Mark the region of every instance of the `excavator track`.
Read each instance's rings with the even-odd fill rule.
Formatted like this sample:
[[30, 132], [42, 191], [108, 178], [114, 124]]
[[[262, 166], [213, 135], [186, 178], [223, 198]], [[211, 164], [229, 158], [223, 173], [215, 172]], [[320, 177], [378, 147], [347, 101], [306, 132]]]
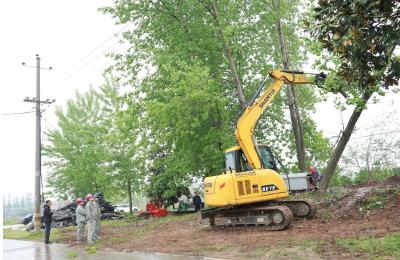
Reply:
[[235, 209], [223, 209], [209, 215], [210, 224], [213, 229], [217, 231], [226, 230], [248, 230], [250, 229], [266, 231], [275, 231], [287, 229], [293, 223], [293, 214], [289, 207], [282, 205], [271, 205], [267, 206], [260, 206]]
[[297, 218], [303, 218], [310, 219], [314, 217], [316, 212], [315, 205], [315, 204], [308, 200], [278, 200], [280, 201], [276, 201], [276, 203], [272, 204], [283, 205], [287, 207], [292, 211], [294, 216]]

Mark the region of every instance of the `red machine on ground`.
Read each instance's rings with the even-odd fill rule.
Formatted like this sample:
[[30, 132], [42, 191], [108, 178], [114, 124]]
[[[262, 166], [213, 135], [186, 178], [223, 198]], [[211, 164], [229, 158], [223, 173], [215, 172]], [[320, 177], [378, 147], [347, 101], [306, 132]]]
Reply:
[[160, 208], [155, 204], [151, 201], [146, 205], [146, 211], [142, 212], [139, 213], [139, 216], [148, 217], [152, 216], [153, 217], [164, 217], [168, 215], [168, 211], [162, 208]]

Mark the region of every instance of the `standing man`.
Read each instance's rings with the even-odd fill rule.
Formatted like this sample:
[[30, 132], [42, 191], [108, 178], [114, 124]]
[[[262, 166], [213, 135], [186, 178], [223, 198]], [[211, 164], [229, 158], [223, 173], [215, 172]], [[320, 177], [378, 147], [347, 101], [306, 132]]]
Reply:
[[322, 179], [324, 176], [316, 167], [312, 166], [310, 166], [309, 171], [310, 172], [312, 176], [312, 180], [314, 185], [314, 190], [320, 189], [319, 188], [319, 184]]
[[198, 192], [196, 191], [193, 193], [195, 194], [193, 198], [193, 205], [195, 206], [195, 210], [196, 212], [200, 210], [201, 208], [201, 197], [200, 197]]
[[182, 192], [180, 197], [178, 199], [180, 202], [178, 207], [178, 211], [181, 211], [186, 212], [188, 207], [190, 206], [190, 203], [188, 197]]
[[50, 244], [51, 242], [49, 241], [51, 226], [52, 221], [52, 217], [53, 213], [51, 211], [51, 202], [50, 200], [46, 200], [45, 202], [43, 216], [44, 214], [43, 220], [45, 224], [45, 241], [44, 239], [45, 244]]
[[80, 198], [78, 198], [76, 202], [77, 202], [78, 205], [76, 209], [76, 214], [77, 232], [77, 243], [81, 243], [83, 240], [84, 232], [85, 228], [86, 216], [86, 211], [84, 205], [85, 201]]
[[95, 205], [94, 204], [94, 199], [92, 194], [88, 194], [86, 197], [87, 203], [85, 207], [87, 223], [88, 223], [88, 243], [94, 243], [96, 238], [95, 235], [95, 217], [97, 210]]
[[100, 239], [101, 224], [100, 222], [101, 216], [101, 212], [98, 199], [98, 194], [96, 194], [93, 201], [95, 206], [95, 216], [94, 214], [95, 222], [95, 240]]

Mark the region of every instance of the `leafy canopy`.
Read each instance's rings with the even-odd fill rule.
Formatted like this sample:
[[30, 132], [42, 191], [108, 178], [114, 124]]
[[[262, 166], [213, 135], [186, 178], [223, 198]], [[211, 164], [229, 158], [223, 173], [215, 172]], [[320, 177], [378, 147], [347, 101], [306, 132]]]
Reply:
[[317, 7], [314, 9], [315, 15], [315, 23], [312, 28], [313, 34], [322, 44], [323, 48], [340, 58], [339, 65], [337, 73], [348, 82], [356, 83], [352, 86], [360, 90], [376, 91], [376, 87], [390, 88], [390, 86], [397, 85], [400, 77], [400, 60], [394, 53], [395, 48], [400, 44], [400, 5], [399, 1], [393, 0], [320, 0]]

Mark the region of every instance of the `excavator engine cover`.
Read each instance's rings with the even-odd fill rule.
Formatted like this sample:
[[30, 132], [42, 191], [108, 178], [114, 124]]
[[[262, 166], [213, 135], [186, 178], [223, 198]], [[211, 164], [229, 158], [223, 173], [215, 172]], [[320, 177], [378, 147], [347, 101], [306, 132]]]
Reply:
[[205, 178], [204, 182], [205, 196], [205, 204], [210, 207], [219, 207], [254, 203], [263, 201], [274, 200], [288, 197], [288, 192], [283, 178], [279, 174], [272, 170], [268, 169], [259, 169], [245, 172], [240, 172], [229, 174], [224, 174]]

